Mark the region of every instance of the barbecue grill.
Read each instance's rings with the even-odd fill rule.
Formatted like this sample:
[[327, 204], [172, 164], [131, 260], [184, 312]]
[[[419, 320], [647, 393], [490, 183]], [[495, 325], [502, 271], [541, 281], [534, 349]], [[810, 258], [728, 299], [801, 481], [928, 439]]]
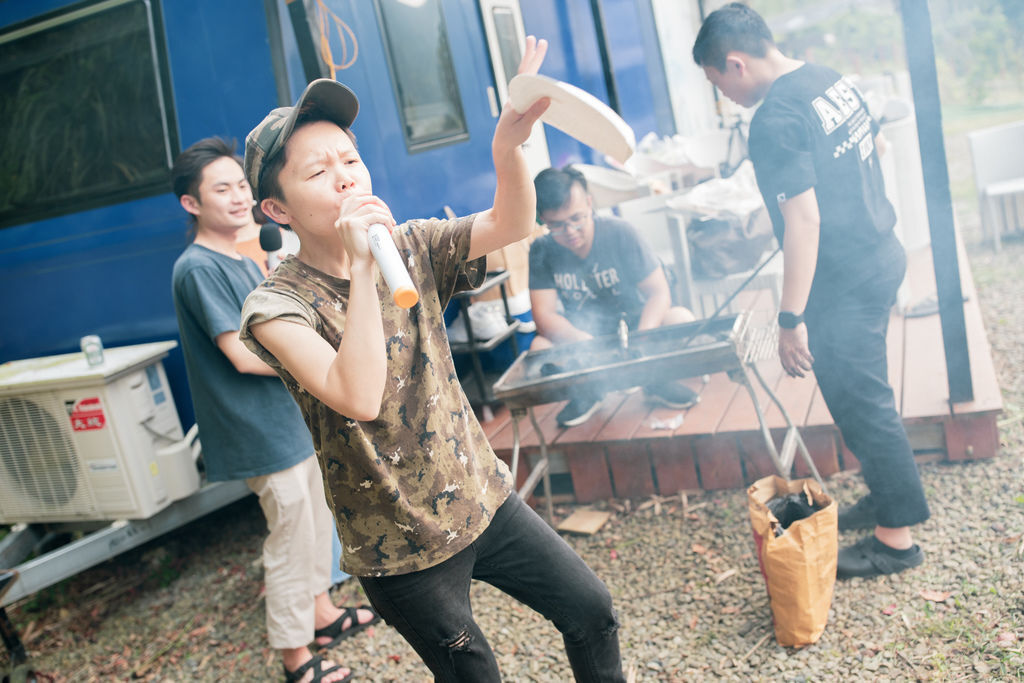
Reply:
[[[494, 397], [504, 402], [511, 412], [513, 433], [512, 473], [517, 471], [520, 446], [519, 421], [528, 416], [539, 438], [540, 457], [520, 491], [524, 498], [543, 478], [549, 521], [553, 516], [546, 441], [533, 412], [533, 406], [569, 399], [582, 387], [592, 387], [607, 391], [622, 390], [653, 383], [725, 371], [730, 379], [742, 385], [751, 397], [768, 452], [781, 476], [788, 477], [796, 452], [800, 453], [815, 478], [822, 482], [794, 422], [755, 366], [758, 361], [777, 355], [777, 324], [754, 325], [752, 312], [742, 313], [634, 332], [620, 329], [620, 333], [544, 349], [523, 352], [493, 386]], [[787, 427], [782, 449], [776, 448], [753, 386], [751, 375], [756, 379], [783, 416]]]

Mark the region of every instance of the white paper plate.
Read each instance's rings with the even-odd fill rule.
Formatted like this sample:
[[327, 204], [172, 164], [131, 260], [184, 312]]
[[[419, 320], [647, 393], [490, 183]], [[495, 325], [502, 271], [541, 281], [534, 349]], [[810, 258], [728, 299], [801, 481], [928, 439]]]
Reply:
[[623, 163], [634, 153], [636, 142], [634, 132], [616, 112], [591, 94], [570, 84], [537, 74], [518, 74], [509, 83], [509, 98], [514, 109], [521, 114], [542, 97], [551, 98], [551, 104], [541, 117], [542, 121], [562, 131], [583, 143]]

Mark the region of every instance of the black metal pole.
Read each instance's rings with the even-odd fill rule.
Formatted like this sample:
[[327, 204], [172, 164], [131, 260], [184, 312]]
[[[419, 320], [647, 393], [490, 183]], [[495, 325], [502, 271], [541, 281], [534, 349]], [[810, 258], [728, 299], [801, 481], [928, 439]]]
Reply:
[[272, 67], [277, 93], [278, 106], [290, 106], [293, 102], [287, 69], [283, 36], [280, 16], [278, 11], [277, 0], [264, 0], [264, 8], [267, 20], [268, 38], [270, 47]]
[[966, 332], [959, 265], [942, 125], [940, 102], [930, 15], [926, 0], [900, 0], [908, 65], [910, 72], [919, 141], [940, 317], [951, 404], [974, 399]]
[[305, 6], [305, 0], [285, 0], [295, 36], [305, 77], [308, 82], [326, 76], [323, 69], [313, 37], [313, 27]]
[[600, 58], [603, 67], [604, 77], [610, 108], [621, 114], [619, 99], [615, 77], [609, 51], [607, 35], [605, 28], [603, 13], [600, 0], [590, 0]]

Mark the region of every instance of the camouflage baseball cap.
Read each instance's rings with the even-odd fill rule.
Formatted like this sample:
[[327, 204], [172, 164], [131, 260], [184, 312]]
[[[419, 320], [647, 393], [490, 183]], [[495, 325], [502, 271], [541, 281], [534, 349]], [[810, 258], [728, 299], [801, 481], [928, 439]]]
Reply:
[[344, 128], [349, 128], [357, 116], [359, 105], [356, 95], [346, 86], [335, 80], [323, 78], [311, 81], [293, 107], [281, 107], [273, 109], [246, 137], [244, 160], [244, 171], [254, 193], [259, 196], [259, 180], [261, 170], [269, 159], [281, 151], [293, 131], [299, 116], [311, 106], [322, 116]]

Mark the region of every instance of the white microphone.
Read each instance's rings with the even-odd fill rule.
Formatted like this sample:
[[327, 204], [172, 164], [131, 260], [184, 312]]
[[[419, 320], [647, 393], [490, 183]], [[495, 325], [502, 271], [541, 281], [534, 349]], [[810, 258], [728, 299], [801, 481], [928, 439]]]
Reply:
[[418, 302], [419, 298], [417, 292], [388, 229], [385, 225], [377, 223], [369, 226], [367, 234], [371, 251], [385, 280], [390, 288], [395, 304], [402, 308], [410, 308]]

